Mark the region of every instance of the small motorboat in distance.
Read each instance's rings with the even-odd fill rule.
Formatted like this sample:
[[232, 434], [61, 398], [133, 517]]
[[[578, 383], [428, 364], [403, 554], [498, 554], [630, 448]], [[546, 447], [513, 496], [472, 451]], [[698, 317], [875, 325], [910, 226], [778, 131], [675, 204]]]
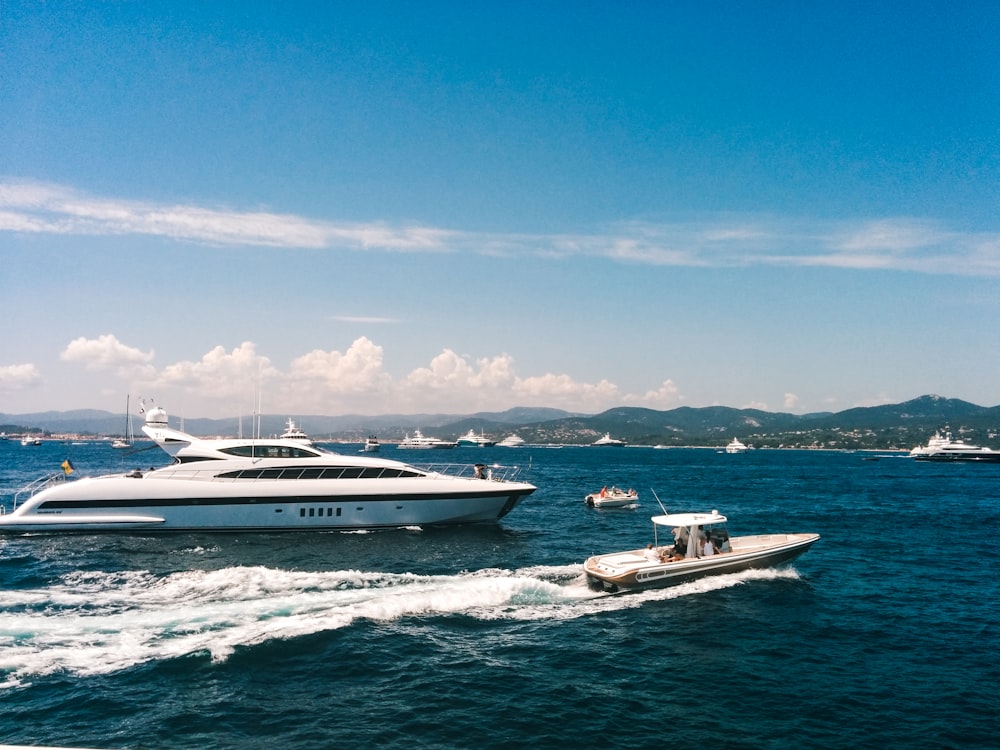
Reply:
[[380, 444], [377, 437], [374, 435], [369, 435], [366, 440], [363, 446], [362, 452], [378, 452], [380, 449]]
[[[747, 569], [775, 567], [799, 557], [821, 537], [817, 533], [786, 533], [730, 537], [726, 526], [727, 518], [714, 510], [707, 513], [681, 513], [653, 516], [654, 541], [645, 548], [592, 556], [583, 565], [590, 587], [611, 592], [666, 587], [702, 577], [742, 571]], [[659, 537], [663, 535], [666, 528], [667, 541], [661, 546]]]
[[615, 486], [609, 489], [606, 485], [600, 491], [589, 494], [585, 497], [585, 502], [587, 506], [597, 508], [622, 507], [633, 505], [638, 502], [638, 494], [634, 489], [624, 490]]

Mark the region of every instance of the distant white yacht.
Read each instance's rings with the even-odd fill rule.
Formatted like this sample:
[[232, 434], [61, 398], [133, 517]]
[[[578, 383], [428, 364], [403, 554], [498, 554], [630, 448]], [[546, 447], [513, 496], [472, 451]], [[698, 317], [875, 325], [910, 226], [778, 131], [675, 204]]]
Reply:
[[611, 437], [609, 433], [605, 433], [604, 436], [592, 443], [593, 446], [600, 447], [623, 447], [626, 445], [625, 441]]
[[490, 439], [481, 434], [477, 435], [471, 428], [466, 434], [457, 439], [457, 447], [490, 447], [496, 444], [496, 441]]
[[418, 428], [414, 433], [412, 437], [407, 433], [403, 441], [398, 444], [396, 448], [403, 449], [446, 449], [455, 447], [456, 443], [442, 440], [434, 437], [424, 436]]
[[747, 445], [743, 444], [739, 439], [734, 437], [730, 443], [726, 446], [725, 451], [728, 454], [733, 454], [744, 453], [749, 449]]
[[499, 442], [497, 446], [515, 448], [524, 446], [526, 443], [521, 437], [516, 434], [511, 434]]
[[297, 426], [292, 418], [288, 418], [285, 431], [280, 436], [281, 439], [293, 440], [308, 445], [313, 445], [314, 441], [300, 428]]

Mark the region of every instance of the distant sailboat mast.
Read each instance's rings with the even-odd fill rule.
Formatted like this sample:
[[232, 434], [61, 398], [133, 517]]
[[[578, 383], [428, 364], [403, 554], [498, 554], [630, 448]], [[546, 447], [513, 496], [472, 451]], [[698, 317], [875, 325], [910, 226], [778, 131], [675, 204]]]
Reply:
[[115, 439], [112, 443], [112, 447], [121, 449], [133, 447], [134, 441], [134, 433], [130, 411], [130, 394], [127, 394], [125, 421], [124, 439]]

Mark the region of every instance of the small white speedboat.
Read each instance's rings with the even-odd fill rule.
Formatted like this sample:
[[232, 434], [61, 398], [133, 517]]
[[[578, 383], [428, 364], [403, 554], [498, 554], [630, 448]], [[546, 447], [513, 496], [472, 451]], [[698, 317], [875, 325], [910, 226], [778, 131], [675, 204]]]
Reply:
[[615, 486], [609, 488], [605, 486], [600, 491], [589, 494], [585, 497], [585, 503], [590, 507], [598, 508], [623, 507], [635, 504], [638, 500], [638, 494], [634, 489], [624, 490]]
[[[707, 576], [738, 572], [746, 569], [775, 567], [793, 560], [810, 548], [821, 537], [814, 533], [785, 533], [729, 537], [726, 517], [713, 510], [708, 513], [681, 513], [651, 517], [654, 527], [654, 541], [645, 548], [609, 553], [590, 557], [583, 565], [590, 586], [612, 592], [664, 587]], [[657, 530], [668, 529], [666, 542], [661, 546]], [[705, 547], [709, 539], [712, 546]]]

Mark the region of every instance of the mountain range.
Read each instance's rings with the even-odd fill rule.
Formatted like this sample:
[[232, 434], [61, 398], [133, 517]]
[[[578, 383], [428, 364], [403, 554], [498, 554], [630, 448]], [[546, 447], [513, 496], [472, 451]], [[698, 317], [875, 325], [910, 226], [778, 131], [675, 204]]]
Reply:
[[[520, 407], [501, 412], [483, 412], [469, 415], [439, 414], [366, 416], [362, 415], [325, 416], [311, 415], [294, 417], [296, 424], [317, 440], [358, 441], [373, 433], [385, 442], [397, 440], [417, 429], [443, 439], [454, 439], [470, 430], [499, 438], [514, 432], [529, 443], [588, 445], [606, 433], [632, 445], [699, 446], [722, 446], [735, 437], [755, 447], [835, 448], [840, 449], [907, 449], [926, 442], [933, 433], [946, 428], [968, 441], [996, 447], [1000, 433], [1000, 406], [984, 407], [960, 400], [928, 394], [903, 403], [800, 415], [720, 406], [677, 408], [663, 411], [622, 406], [594, 415], [572, 413], [556, 409]], [[0, 413], [0, 433], [17, 434], [32, 432], [102, 436], [124, 434], [127, 416], [93, 409], [16, 415]], [[276, 435], [284, 431], [289, 416], [261, 415], [256, 429], [251, 418], [208, 419], [190, 418], [183, 420], [183, 430], [196, 435]], [[181, 420], [171, 416], [171, 426], [178, 426]], [[142, 417], [134, 416], [137, 434]]]

